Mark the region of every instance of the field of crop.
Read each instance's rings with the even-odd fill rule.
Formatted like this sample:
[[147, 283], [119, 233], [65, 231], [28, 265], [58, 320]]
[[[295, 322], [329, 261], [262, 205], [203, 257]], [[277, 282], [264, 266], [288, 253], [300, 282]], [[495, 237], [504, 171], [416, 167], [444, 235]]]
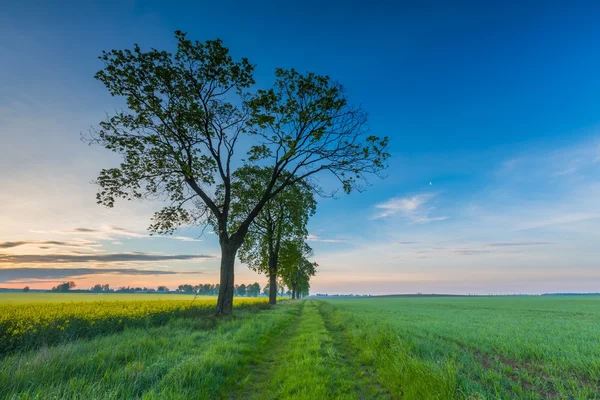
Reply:
[[[27, 295], [9, 295], [3, 296], [11, 302], [0, 303], [0, 355], [20, 350], [55, 344], [61, 341], [87, 338], [103, 334], [119, 332], [126, 328], [164, 325], [170, 319], [181, 317], [197, 317], [210, 315], [216, 304], [216, 298], [186, 295], [161, 295], [109, 294], [105, 295], [81, 294], [36, 294]], [[236, 307], [266, 304], [267, 300], [258, 298], [235, 298]]]
[[282, 303], [275, 308], [238, 307], [233, 318], [214, 319], [208, 312], [191, 318], [171, 318], [159, 326], [126, 326], [122, 331], [7, 355], [0, 359], [0, 398], [86, 398], [314, 399], [457, 399], [593, 399], [600, 398], [600, 297], [577, 297], [490, 297], [315, 299]]
[[35, 303], [54, 303], [77, 302], [93, 302], [102, 301], [131, 300], [190, 300], [195, 297], [202, 300], [216, 300], [216, 296], [195, 296], [192, 294], [178, 294], [174, 293], [170, 294], [151, 293], [147, 294], [143, 293], [62, 293], [40, 292], [4, 292], [0, 294], [0, 305], [4, 304]]
[[[577, 399], [600, 398], [600, 297], [584, 296], [543, 296], [539, 297], [492, 297], [348, 299], [330, 301], [328, 306], [358, 347], [364, 342], [368, 326], [385, 328], [392, 348], [402, 349], [417, 369], [442, 378], [455, 389], [445, 393], [441, 397], [486, 398], [572, 398]], [[440, 393], [439, 389], [431, 387], [431, 394]]]

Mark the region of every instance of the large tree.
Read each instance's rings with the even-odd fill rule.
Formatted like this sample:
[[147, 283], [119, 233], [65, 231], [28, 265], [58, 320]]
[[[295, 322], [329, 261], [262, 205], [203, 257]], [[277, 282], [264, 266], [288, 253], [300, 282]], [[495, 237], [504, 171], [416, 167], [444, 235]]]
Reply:
[[[287, 187], [302, 181], [311, 182], [312, 191], [320, 191], [315, 178], [322, 172], [329, 172], [339, 181], [344, 191], [361, 190], [370, 174], [377, 174], [384, 168], [387, 157], [387, 137], [379, 138], [368, 133], [366, 113], [360, 108], [350, 105], [342, 86], [329, 78], [312, 73], [302, 74], [294, 70], [276, 69], [273, 89], [252, 91], [254, 66], [245, 58], [234, 60], [220, 40], [201, 42], [189, 40], [184, 33], [176, 31], [177, 49], [174, 53], [153, 49], [144, 52], [137, 44], [132, 49], [104, 51], [100, 57], [105, 67], [94, 76], [108, 88], [110, 95], [125, 98], [127, 109], [116, 112], [100, 123], [89, 139], [121, 155], [123, 160], [119, 167], [103, 169], [98, 176], [98, 203], [112, 207], [116, 199], [157, 198], [168, 201], [167, 205], [155, 214], [149, 229], [155, 233], [170, 234], [182, 225], [204, 223], [209, 213], [215, 218], [221, 251], [220, 288], [216, 311], [218, 315], [231, 314], [234, 292], [234, 266], [236, 255], [253, 221], [267, 202]], [[252, 208], [234, 231], [229, 229], [232, 193], [232, 173], [238, 167], [254, 163], [270, 168], [271, 176], [262, 193], [251, 200]], [[224, 186], [223, 202], [217, 202], [214, 188], [218, 183]]]
[[[269, 277], [269, 304], [276, 304], [277, 294], [278, 260], [282, 242], [289, 241], [304, 241], [308, 235], [307, 226], [309, 217], [313, 215], [316, 209], [316, 203], [312, 187], [302, 181], [288, 186], [265, 204], [250, 226], [246, 238], [239, 251], [239, 258], [252, 269]], [[269, 167], [246, 166], [239, 169], [233, 174], [231, 210], [231, 221], [233, 230], [243, 221], [251, 210], [253, 200], [263, 192], [268, 184], [271, 176], [271, 171]], [[288, 175], [284, 174], [280, 179], [285, 180]], [[222, 195], [222, 186], [218, 192]]]

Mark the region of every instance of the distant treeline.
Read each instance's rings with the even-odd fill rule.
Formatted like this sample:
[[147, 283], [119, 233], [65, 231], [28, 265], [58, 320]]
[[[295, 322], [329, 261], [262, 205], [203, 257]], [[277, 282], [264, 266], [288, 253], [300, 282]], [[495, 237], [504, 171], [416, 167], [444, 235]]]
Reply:
[[373, 295], [349, 294], [330, 294], [332, 295], [326, 294], [319, 294], [319, 293], [314, 296], [319, 297], [373, 297]]
[[[98, 293], [166, 293], [191, 294], [213, 296], [219, 295], [220, 284], [200, 284], [196, 285], [186, 284], [179, 285], [175, 290], [171, 291], [167, 286], [161, 285], [156, 288], [123, 286], [116, 288], [111, 288], [109, 284], [97, 284], [88, 289], [74, 289], [77, 285], [72, 281], [64, 282], [54, 287], [49, 291], [53, 292], [66, 293], [83, 293], [87, 292]], [[262, 294], [269, 295], [269, 284], [262, 288], [258, 282], [251, 284], [236, 284], [234, 295], [242, 297], [257, 297]], [[289, 296], [291, 292], [281, 285], [278, 294], [282, 296], [287, 295]], [[29, 287], [25, 287], [23, 291], [29, 291]]]
[[545, 293], [540, 296], [596, 296], [600, 295], [600, 293]]

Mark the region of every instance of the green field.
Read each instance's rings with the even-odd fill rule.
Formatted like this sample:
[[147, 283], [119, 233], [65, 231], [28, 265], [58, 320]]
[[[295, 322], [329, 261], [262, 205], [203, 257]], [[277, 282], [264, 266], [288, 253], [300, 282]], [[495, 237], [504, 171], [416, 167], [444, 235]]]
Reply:
[[0, 390], [3, 398], [72, 398], [289, 399], [449, 399], [453, 398], [476, 399], [600, 399], [600, 297], [558, 297], [478, 297], [315, 299], [283, 303], [271, 308], [247, 307], [236, 309], [235, 317], [216, 319], [210, 316], [173, 317], [160, 326], [126, 327], [123, 331], [9, 354], [0, 359]]

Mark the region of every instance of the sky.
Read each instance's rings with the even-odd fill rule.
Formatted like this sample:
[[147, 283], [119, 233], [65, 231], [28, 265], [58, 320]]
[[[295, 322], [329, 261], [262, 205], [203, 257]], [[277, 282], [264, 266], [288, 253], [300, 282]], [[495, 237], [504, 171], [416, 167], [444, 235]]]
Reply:
[[[102, 50], [129, 48], [134, 44], [170, 50], [174, 48], [173, 32], [180, 29], [196, 40], [222, 39], [234, 57], [248, 57], [255, 67], [256, 89], [269, 87], [276, 67], [326, 74], [345, 85], [350, 101], [366, 109], [372, 134], [390, 137], [391, 160], [384, 179], [373, 178], [366, 192], [319, 199], [317, 212], [309, 224], [309, 239], [320, 269], [311, 282], [311, 292], [358, 294], [425, 293], [490, 294], [600, 291], [600, 53], [600, 2], [470, 2], [319, 1], [121, 2], [4, 0], [0, 16], [0, 287], [48, 288], [66, 280], [74, 280], [80, 289], [104, 282], [114, 287], [217, 283], [220, 252], [215, 236], [196, 227], [179, 231], [171, 237], [149, 236], [147, 229], [153, 212], [160, 208], [159, 202], [118, 202], [112, 210], [96, 204], [94, 180], [101, 169], [118, 165], [119, 158], [104, 149], [84, 144], [79, 137], [121, 104], [93, 76], [102, 66], [98, 58]], [[236, 282], [266, 284], [266, 277], [236, 263]], [[330, 176], [322, 175], [319, 180], [327, 188], [334, 184]]]

